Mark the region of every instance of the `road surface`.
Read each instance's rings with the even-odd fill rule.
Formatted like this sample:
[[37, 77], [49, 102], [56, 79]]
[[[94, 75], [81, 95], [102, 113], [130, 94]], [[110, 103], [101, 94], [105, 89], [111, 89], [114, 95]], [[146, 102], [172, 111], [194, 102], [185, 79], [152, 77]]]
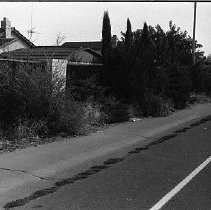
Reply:
[[185, 128], [169, 134], [163, 138], [159, 138], [145, 147], [141, 146], [128, 150], [127, 155], [114, 159], [106, 160], [102, 165], [89, 170], [77, 176], [58, 181], [50, 188], [44, 189], [20, 200], [9, 203], [4, 207], [11, 207], [18, 204], [21, 206], [12, 209], [38, 209], [53, 210], [66, 209], [70, 210], [85, 209], [101, 209], [103, 210], [112, 209], [116, 210], [121, 209], [148, 209], [155, 210], [159, 209], [168, 210], [177, 209], [194, 210], [211, 210], [211, 204], [211, 120], [194, 124]]

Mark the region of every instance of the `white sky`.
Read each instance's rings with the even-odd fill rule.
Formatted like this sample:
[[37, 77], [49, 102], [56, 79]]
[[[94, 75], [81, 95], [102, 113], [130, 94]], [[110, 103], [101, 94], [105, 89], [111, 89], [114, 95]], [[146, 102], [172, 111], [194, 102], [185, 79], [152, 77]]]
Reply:
[[[38, 45], [52, 45], [55, 41], [57, 34], [60, 33], [65, 37], [65, 41], [94, 41], [101, 40], [101, 34], [103, 11], [108, 10], [110, 17], [112, 30], [112, 34], [116, 34], [120, 39], [120, 32], [126, 30], [126, 20], [129, 16], [132, 25], [132, 29], [142, 28], [144, 21], [153, 26], [160, 24], [165, 31], [168, 27], [168, 22], [170, 20], [183, 30], [187, 30], [188, 34], [192, 36], [193, 15], [193, 2], [119, 2], [37, 2], [30, 3], [17, 2], [0, 2], [0, 19], [7, 16], [11, 21], [12, 26], [16, 27], [19, 31], [27, 37], [27, 30], [29, 30], [31, 26], [31, 12], [33, 6], [33, 19], [32, 24], [38, 34], [34, 34], [34, 43]], [[204, 47], [203, 49], [207, 54], [211, 53], [211, 2], [202, 2], [197, 4], [197, 15], [196, 38]]]

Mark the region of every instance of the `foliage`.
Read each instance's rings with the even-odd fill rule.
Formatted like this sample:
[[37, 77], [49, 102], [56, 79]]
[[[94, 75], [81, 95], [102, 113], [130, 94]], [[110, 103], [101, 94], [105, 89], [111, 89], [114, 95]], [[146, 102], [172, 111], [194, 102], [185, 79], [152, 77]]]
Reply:
[[91, 98], [87, 100], [85, 100], [87, 101], [83, 104], [85, 112], [85, 117], [90, 126], [92, 126], [101, 125], [105, 123], [106, 119], [106, 114], [103, 110], [103, 106], [100, 102], [96, 101], [92, 98]]
[[111, 49], [112, 44], [111, 43], [111, 28], [109, 15], [107, 10], [106, 12], [104, 12], [103, 20], [102, 35], [102, 48], [101, 50], [104, 61], [108, 60], [109, 52]]
[[174, 104], [174, 107], [179, 109], [184, 108], [186, 106], [190, 96], [192, 84], [189, 74], [188, 68], [186, 67], [179, 66], [178, 64], [174, 63], [168, 68], [167, 72], [168, 76], [168, 82], [165, 95], [169, 98], [171, 99]]
[[160, 117], [164, 117], [169, 115], [173, 109], [172, 104], [170, 100], [166, 100], [162, 97], [157, 95], [151, 94], [153, 93], [147, 93], [149, 94], [145, 94], [144, 98], [138, 103], [140, 103], [139, 105], [143, 115], [146, 116]]
[[198, 93], [207, 93], [205, 94], [210, 95], [211, 91], [211, 66], [208, 62], [208, 64], [205, 62], [199, 62], [201, 63], [196, 63], [194, 67], [192, 68], [192, 72], [191, 76], [193, 83], [193, 92]]
[[48, 99], [50, 95], [50, 89], [48, 77], [46, 73], [42, 71], [42, 68], [35, 68], [30, 74], [28, 73], [29, 67], [25, 65], [25, 69], [14, 69], [9, 66], [4, 66], [0, 71], [0, 108], [1, 110], [0, 115], [1, 121], [7, 124], [14, 124], [18, 122], [19, 118], [27, 117], [32, 118], [39, 118], [42, 116], [46, 116], [47, 113]]
[[131, 24], [129, 18], [127, 20], [127, 30], [125, 34], [125, 45], [127, 48], [131, 47], [133, 40], [133, 35], [131, 27]]
[[203, 71], [206, 76], [205, 85], [206, 89], [205, 92], [207, 95], [211, 95], [211, 65], [206, 66], [204, 67], [204, 71]]
[[101, 102], [104, 114], [104, 121], [107, 123], [115, 123], [125, 121], [129, 119], [130, 117], [128, 110], [128, 108], [127, 104], [125, 104], [118, 100], [113, 96], [109, 96], [102, 99]]
[[203, 104], [204, 103], [211, 102], [211, 98], [208, 96], [204, 94], [192, 93], [194, 94], [191, 94], [189, 102], [191, 104], [195, 104], [198, 103], [196, 104], [202, 103]]
[[87, 125], [85, 116], [85, 112], [83, 108], [82, 104], [78, 103], [74, 101], [68, 101], [66, 102], [65, 103], [63, 108], [62, 106], [61, 112], [59, 117], [58, 126], [56, 124], [56, 128], [53, 130], [57, 130], [57, 132], [63, 132], [74, 135], [86, 133], [86, 127]]
[[102, 109], [102, 105], [99, 103], [91, 99], [84, 102], [81, 101], [65, 100], [64, 103], [59, 105], [54, 111], [51, 116], [49, 116], [47, 124], [50, 134], [51, 135], [57, 135], [63, 133], [64, 135], [64, 133], [68, 135], [79, 135], [84, 134], [88, 132], [92, 126], [100, 125], [104, 124], [105, 118], [105, 114]]
[[0, 128], [1, 132], [1, 138], [4, 138], [4, 141], [8, 140], [11, 142], [34, 141], [35, 138], [40, 138], [47, 137], [48, 135], [48, 129], [45, 121], [39, 120], [41, 121], [35, 121], [37, 120], [31, 121], [27, 119], [20, 119], [18, 123], [14, 126], [10, 125], [8, 126], [7, 124], [7, 128], [1, 126]]
[[[101, 75], [95, 75], [85, 80], [70, 81], [71, 85], [68, 87], [71, 94], [67, 97], [65, 90], [65, 85], [66, 79], [63, 73], [62, 68], [63, 63], [58, 63], [53, 72], [49, 72], [40, 67], [30, 67], [26, 65], [21, 68], [15, 68], [8, 65], [0, 66], [0, 130], [5, 137], [10, 140], [19, 139], [29, 140], [38, 137], [43, 137], [62, 134], [69, 135], [77, 135], [86, 134], [93, 126], [100, 126], [106, 123], [115, 123], [128, 120], [132, 117], [148, 116], [152, 116], [156, 117], [169, 115], [175, 109], [185, 108], [186, 104], [205, 100], [206, 97], [192, 96], [191, 92], [211, 94], [211, 70], [208, 60], [205, 64], [204, 53], [200, 51], [201, 45], [195, 42], [196, 52], [196, 65], [192, 67], [192, 47], [193, 41], [186, 31], [183, 31], [170, 21], [169, 28], [166, 32], [159, 25], [152, 27], [145, 22], [142, 29], [132, 31], [131, 21], [127, 18], [127, 28], [125, 33], [122, 32], [122, 42], [119, 42], [115, 48], [112, 48], [111, 41], [111, 26], [108, 12], [104, 12], [102, 32], [102, 53], [104, 69]], [[65, 37], [58, 35], [55, 45], [59, 46]]]
[[[146, 22], [144, 24], [143, 29], [139, 29], [133, 32], [131, 30], [131, 24], [128, 18], [127, 23], [127, 29], [126, 33], [122, 33], [122, 42], [118, 44], [117, 48], [111, 50], [111, 57], [108, 63], [105, 67], [108, 75], [106, 84], [111, 88], [112, 92], [117, 98], [119, 100], [129, 103], [135, 104], [146, 100], [146, 104], [151, 103], [149, 97], [151, 95], [153, 103], [159, 101], [154, 95], [172, 100], [173, 106], [176, 108], [184, 108], [188, 101], [191, 91], [195, 91], [198, 89], [205, 91], [206, 87], [197, 87], [204, 84], [209, 80], [207, 80], [200, 65], [200, 70], [196, 72], [191, 68], [192, 62], [192, 38], [188, 35], [186, 31], [183, 31], [170, 21], [169, 24], [169, 28], [166, 32], [158, 25], [154, 27], [148, 26]], [[203, 46], [196, 42], [195, 46], [197, 50], [196, 55], [196, 59], [197, 63], [203, 63], [204, 59], [203, 52], [199, 49]], [[197, 80], [201, 80], [200, 82], [194, 81], [194, 77]], [[165, 104], [163, 101], [161, 104]], [[156, 110], [154, 109], [156, 116]]]
[[31, 121], [31, 122], [27, 120], [23, 120], [18, 123], [14, 130], [15, 134], [13, 135], [17, 138], [16, 139], [20, 140], [25, 138], [26, 139], [32, 139], [38, 137], [47, 137], [48, 131], [48, 129], [45, 121]]
[[208, 76], [205, 71], [205, 69], [203, 65], [199, 63], [196, 63], [191, 70], [191, 74], [192, 84], [193, 82], [192, 88], [193, 92], [199, 93], [201, 92], [205, 92], [207, 88], [206, 85], [206, 81]]
[[99, 84], [99, 75], [97, 74], [94, 75], [86, 79], [74, 80], [70, 78], [71, 82], [70, 80], [71, 85], [69, 86], [69, 90], [68, 90], [70, 94], [69, 98], [70, 98], [73, 100], [82, 101], [84, 102], [90, 99], [90, 98], [94, 98], [96, 100], [103, 97], [104, 96], [106, 91], [107, 91], [107, 88], [103, 87]]

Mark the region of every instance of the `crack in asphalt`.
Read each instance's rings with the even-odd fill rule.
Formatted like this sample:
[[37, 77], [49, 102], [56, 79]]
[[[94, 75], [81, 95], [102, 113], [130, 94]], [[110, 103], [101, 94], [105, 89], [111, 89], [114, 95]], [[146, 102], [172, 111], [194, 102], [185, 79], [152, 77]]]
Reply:
[[12, 169], [8, 168], [0, 167], [0, 170], [2, 170], [14, 172], [21, 172], [34, 177], [42, 180], [63, 180], [58, 178], [56, 179], [57, 178], [52, 178], [39, 176], [27, 171], [23, 170], [16, 169]]

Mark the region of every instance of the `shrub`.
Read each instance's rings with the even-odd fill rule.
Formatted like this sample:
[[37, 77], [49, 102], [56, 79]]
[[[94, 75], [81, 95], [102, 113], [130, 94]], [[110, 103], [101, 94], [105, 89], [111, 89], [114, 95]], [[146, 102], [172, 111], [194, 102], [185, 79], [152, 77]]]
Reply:
[[189, 102], [191, 104], [200, 103], [204, 103], [211, 102], [211, 98], [204, 94], [198, 94], [195, 93], [191, 94]]
[[200, 93], [205, 92], [206, 88], [206, 81], [208, 77], [205, 72], [203, 66], [198, 63], [191, 69], [192, 88], [192, 92], [193, 91], [197, 93]]
[[175, 63], [174, 63], [167, 69], [168, 79], [168, 83], [166, 87], [165, 95], [172, 100], [173, 104], [174, 104], [174, 108], [178, 109], [182, 109], [185, 108], [189, 100], [192, 85], [191, 80], [188, 73], [189, 73], [188, 68], [189, 67], [182, 67]]
[[47, 77], [48, 75], [43, 72], [41, 68], [34, 68], [30, 75], [29, 72], [28, 66], [26, 66], [21, 69], [13, 69], [9, 66], [4, 66], [0, 71], [0, 115], [1, 121], [9, 125], [18, 124], [18, 119], [26, 117], [32, 119], [40, 119], [47, 114], [50, 91], [49, 85]]
[[18, 139], [30, 139], [36, 136], [37, 136], [36, 132], [33, 126], [29, 125], [29, 124], [26, 120], [26, 122], [21, 123], [16, 127], [15, 128], [15, 137]]
[[133, 118], [142, 117], [143, 116], [143, 112], [142, 112], [140, 107], [139, 104], [129, 104], [128, 107], [128, 112], [129, 118]]
[[207, 95], [211, 95], [211, 65], [209, 65], [203, 70], [205, 70], [206, 78], [205, 85], [206, 89], [205, 92]]
[[85, 116], [85, 112], [84, 108], [82, 104], [74, 101], [67, 101], [63, 110], [62, 111], [60, 118], [60, 124], [62, 131], [66, 132], [73, 135], [82, 134], [86, 133], [87, 126], [87, 122]]
[[116, 123], [125, 121], [129, 119], [130, 117], [128, 110], [128, 105], [126, 104], [120, 103], [122, 102], [118, 100], [113, 96], [109, 96], [111, 97], [105, 97], [101, 102], [103, 105], [104, 121], [107, 123]]
[[35, 138], [46, 137], [48, 134], [48, 129], [45, 121], [30, 121], [26, 119], [22, 119], [15, 125], [12, 126], [12, 125], [4, 127], [2, 126], [0, 130], [1, 130], [0, 136], [6, 140], [8, 140], [11, 142], [29, 141], [29, 142]]
[[205, 83], [206, 85], [206, 89], [205, 93], [209, 96], [211, 96], [211, 74], [209, 74], [207, 78]]
[[116, 105], [118, 106], [110, 107], [109, 114], [110, 112], [110, 123], [115, 123], [127, 121], [130, 118], [128, 110], [128, 106], [127, 104], [123, 104], [119, 103], [121, 104]]
[[50, 133], [50, 135], [56, 135], [62, 133], [64, 133], [68, 135], [79, 135], [87, 133], [92, 126], [103, 125], [106, 121], [106, 115], [103, 109], [103, 105], [100, 103], [90, 98], [90, 99], [84, 102], [80, 101], [69, 100], [63, 99], [64, 100], [60, 99], [60, 103], [56, 102], [52, 104], [50, 113], [48, 119], [47, 123]]
[[144, 116], [162, 117], [167, 116], [168, 116], [173, 109], [172, 108], [172, 104], [170, 100], [165, 100], [163, 97], [155, 95], [151, 93], [147, 93], [144, 98], [140, 103], [140, 107]]
[[90, 99], [86, 101], [83, 105], [84, 105], [85, 117], [85, 118], [90, 125], [100, 125], [105, 123], [105, 114], [103, 110], [103, 105], [98, 102], [93, 100], [94, 99]]
[[61, 107], [53, 110], [53, 113], [50, 114], [48, 120], [48, 127], [51, 135], [53, 135], [61, 133], [66, 133], [70, 135], [74, 135], [81, 134], [85, 133], [87, 125], [86, 121], [85, 120], [85, 111], [81, 103], [69, 100], [60, 105], [62, 106]]

